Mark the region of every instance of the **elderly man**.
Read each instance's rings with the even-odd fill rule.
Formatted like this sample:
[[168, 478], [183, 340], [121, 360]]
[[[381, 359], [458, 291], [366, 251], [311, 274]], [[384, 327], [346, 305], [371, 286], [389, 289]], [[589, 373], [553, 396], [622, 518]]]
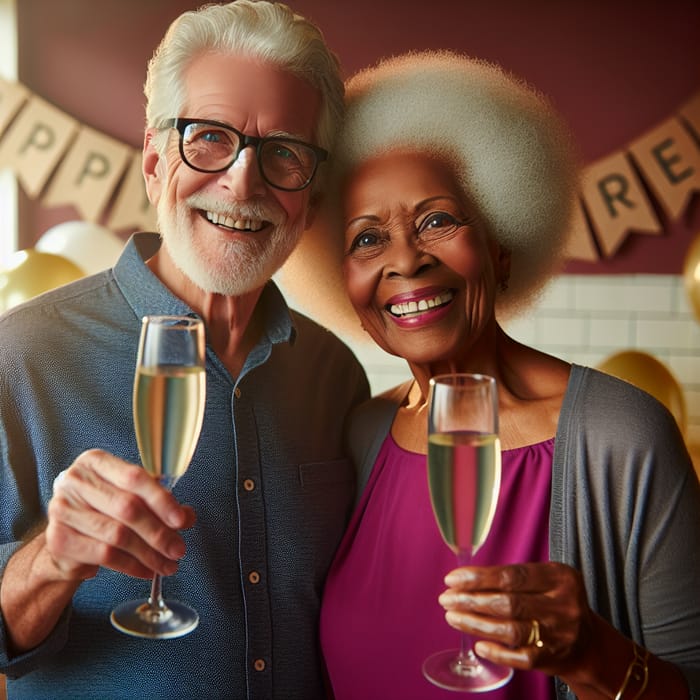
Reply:
[[[324, 696], [317, 632], [320, 591], [352, 502], [355, 477], [342, 443], [344, 416], [369, 393], [365, 374], [351, 352], [328, 332], [288, 308], [270, 276], [283, 264], [309, 222], [322, 182], [323, 164], [342, 115], [343, 90], [337, 64], [317, 28], [281, 4], [242, 0], [184, 13], [171, 26], [149, 65], [143, 171], [149, 198], [157, 206], [160, 234], [136, 234], [113, 269], [71, 284], [9, 311], [0, 321], [0, 672], [7, 673], [9, 698], [319, 698]], [[203, 431], [191, 466], [172, 495], [141, 469], [131, 418], [131, 394], [140, 318], [148, 313], [201, 316], [207, 329], [207, 395]], [[110, 611], [119, 602], [144, 596], [153, 571], [166, 576], [167, 594], [192, 604], [202, 619], [189, 635], [165, 642], [124, 636], [110, 625]]]

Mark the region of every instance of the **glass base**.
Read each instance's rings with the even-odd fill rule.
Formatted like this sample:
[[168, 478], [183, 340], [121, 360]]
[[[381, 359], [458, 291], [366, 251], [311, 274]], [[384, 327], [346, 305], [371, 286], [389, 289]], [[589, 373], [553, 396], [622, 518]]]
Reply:
[[422, 668], [424, 676], [435, 685], [446, 690], [478, 693], [496, 689], [508, 683], [514, 674], [512, 669], [477, 657], [473, 652], [467, 652], [460, 661], [460, 651], [455, 649], [435, 653], [425, 661]]
[[199, 616], [196, 611], [183, 603], [172, 600], [164, 600], [164, 607], [153, 609], [146, 600], [123, 602], [111, 612], [110, 620], [113, 626], [118, 630], [126, 634], [137, 637], [156, 639], [169, 639], [183, 636], [191, 632], [198, 626]]

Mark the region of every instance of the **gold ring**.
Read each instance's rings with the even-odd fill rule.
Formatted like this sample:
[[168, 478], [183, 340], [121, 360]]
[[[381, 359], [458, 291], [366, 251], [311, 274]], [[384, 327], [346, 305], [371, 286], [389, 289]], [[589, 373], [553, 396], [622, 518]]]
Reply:
[[534, 618], [531, 623], [531, 627], [529, 636], [526, 643], [526, 646], [534, 645], [537, 648], [542, 648], [544, 644], [540, 636], [540, 626], [539, 622]]

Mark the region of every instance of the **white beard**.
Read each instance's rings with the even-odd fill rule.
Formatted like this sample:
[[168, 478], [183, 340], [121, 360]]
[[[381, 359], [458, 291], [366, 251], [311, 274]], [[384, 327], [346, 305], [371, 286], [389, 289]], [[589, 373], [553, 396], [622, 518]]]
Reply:
[[[285, 213], [281, 208], [267, 205], [243, 205], [234, 207], [226, 203], [215, 202], [205, 195], [196, 194], [174, 208], [161, 199], [157, 208], [158, 223], [163, 245], [177, 268], [195, 284], [205, 292], [230, 296], [238, 296], [264, 286], [284, 263], [296, 245], [303, 231], [303, 224], [288, 225]], [[252, 232], [239, 239], [224, 241], [219, 245], [213, 247], [210, 241], [197, 240], [191, 222], [192, 208], [208, 211], [225, 212], [236, 220], [249, 218], [270, 221], [272, 225], [272, 232], [260, 234]]]

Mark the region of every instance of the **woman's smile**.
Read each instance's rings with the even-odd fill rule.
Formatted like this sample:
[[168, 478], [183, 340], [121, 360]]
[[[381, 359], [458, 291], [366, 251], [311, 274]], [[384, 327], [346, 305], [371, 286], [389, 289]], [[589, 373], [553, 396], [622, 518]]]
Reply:
[[411, 328], [436, 322], [446, 316], [455, 297], [455, 291], [451, 289], [443, 289], [431, 287], [417, 290], [413, 292], [396, 295], [391, 298], [384, 307], [394, 322], [400, 327]]
[[375, 341], [388, 352], [423, 362], [461, 353], [468, 338], [474, 343], [493, 319], [495, 292], [494, 256], [462, 193], [451, 165], [430, 154], [398, 150], [374, 157], [358, 168], [346, 190], [345, 209], [346, 218], [344, 272], [348, 296], [365, 327]]

